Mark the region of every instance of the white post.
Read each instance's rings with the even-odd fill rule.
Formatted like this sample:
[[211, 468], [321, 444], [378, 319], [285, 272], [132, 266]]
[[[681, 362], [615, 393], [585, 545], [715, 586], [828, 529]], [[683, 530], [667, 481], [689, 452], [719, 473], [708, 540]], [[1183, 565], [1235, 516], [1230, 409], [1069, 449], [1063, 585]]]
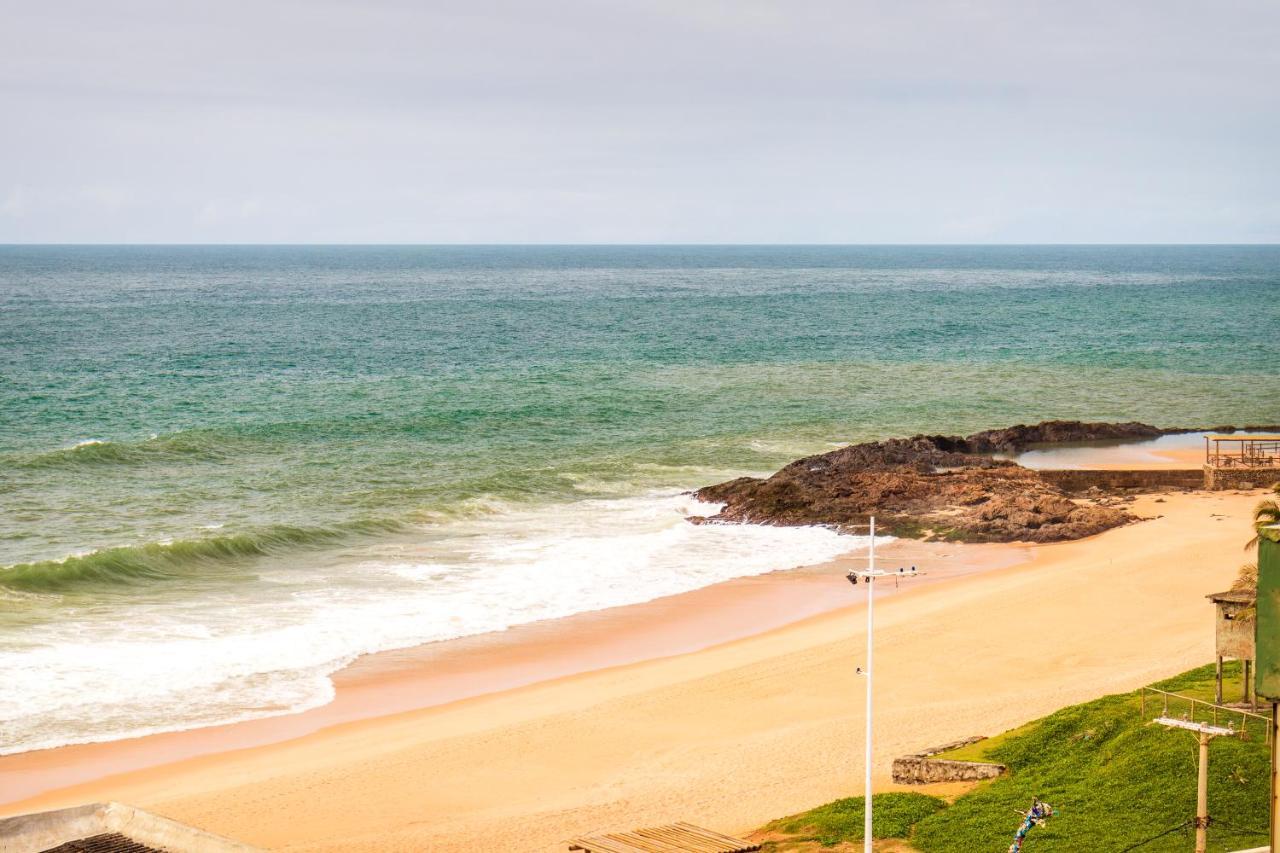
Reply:
[[892, 575], [896, 580], [917, 577], [917, 570], [914, 565], [908, 570], [904, 567], [894, 572], [884, 572], [875, 567], [875, 537], [876, 533], [875, 516], [870, 516], [869, 561], [866, 570], [851, 570], [846, 577], [855, 587], [860, 580], [867, 584], [867, 651], [865, 676], [866, 680], [866, 713], [864, 771], [864, 853], [872, 853], [873, 845], [872, 831], [873, 827], [872, 778], [873, 742], [873, 696], [874, 580]]
[[870, 516], [869, 574], [866, 578], [867, 588], [867, 647], [866, 700], [864, 786], [864, 853], [872, 853], [873, 843], [872, 766], [873, 712], [873, 649], [874, 605], [875, 539], [876, 532], [875, 517]]

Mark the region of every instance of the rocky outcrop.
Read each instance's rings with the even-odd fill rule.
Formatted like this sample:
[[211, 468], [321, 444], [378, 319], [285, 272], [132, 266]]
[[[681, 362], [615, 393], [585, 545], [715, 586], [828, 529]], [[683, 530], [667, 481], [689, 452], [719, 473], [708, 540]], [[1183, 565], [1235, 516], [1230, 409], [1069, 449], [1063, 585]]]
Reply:
[[1164, 434], [1165, 430], [1150, 425], [1137, 422], [1118, 423], [1054, 420], [1032, 425], [1017, 425], [1002, 429], [982, 431], [969, 436], [964, 440], [970, 453], [1015, 452], [1032, 445], [1115, 440], [1143, 440], [1156, 438]]
[[982, 432], [966, 437], [925, 435], [855, 445], [795, 461], [767, 479], [743, 478], [700, 489], [696, 494], [700, 500], [725, 504], [711, 520], [789, 525], [864, 525], [873, 511], [888, 533], [916, 538], [995, 542], [1014, 541], [1047, 542], [1081, 538], [1133, 521], [1133, 517], [1120, 508], [1073, 501], [1062, 490], [1036, 472], [986, 454], [1044, 442], [1153, 437], [1162, 431], [1146, 424], [1103, 424], [1072, 421], [1054, 421]]
[[920, 471], [906, 466], [897, 469], [861, 471], [835, 468], [822, 472], [806, 472], [801, 476], [786, 469], [765, 480], [741, 478], [697, 491], [699, 499], [725, 505], [712, 520], [790, 525], [864, 525], [874, 511], [883, 529], [895, 535], [917, 538], [986, 542], [1024, 541], [1047, 542], [1081, 538], [1127, 523], [1132, 517], [1121, 509], [1074, 502], [1032, 470], [1010, 465]]

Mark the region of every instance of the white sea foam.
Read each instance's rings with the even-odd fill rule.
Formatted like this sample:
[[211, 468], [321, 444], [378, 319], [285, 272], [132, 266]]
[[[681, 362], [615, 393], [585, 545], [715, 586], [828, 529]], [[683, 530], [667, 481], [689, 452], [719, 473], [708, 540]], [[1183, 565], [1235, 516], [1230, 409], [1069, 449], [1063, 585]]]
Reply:
[[421, 537], [305, 564], [265, 566], [257, 581], [187, 599], [78, 611], [0, 648], [0, 669], [7, 683], [0, 697], [0, 752], [17, 752], [71, 743], [109, 740], [298, 711], [326, 703], [333, 697], [332, 673], [360, 654], [508, 628], [518, 624], [645, 601], [730, 579], [821, 562], [866, 543], [864, 538], [841, 536], [828, 529], [688, 524], [686, 515], [714, 513], [716, 507], [669, 493], [614, 500], [590, 500], [533, 510], [485, 506], [487, 513], [423, 532]]

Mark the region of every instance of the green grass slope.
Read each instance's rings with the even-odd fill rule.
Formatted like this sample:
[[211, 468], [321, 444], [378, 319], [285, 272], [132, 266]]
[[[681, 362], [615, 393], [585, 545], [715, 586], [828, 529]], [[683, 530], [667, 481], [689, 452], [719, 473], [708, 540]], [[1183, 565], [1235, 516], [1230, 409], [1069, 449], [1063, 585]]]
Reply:
[[[864, 796], [838, 800], [800, 814], [772, 822], [763, 829], [767, 833], [785, 833], [791, 841], [813, 841], [825, 846], [833, 846], [842, 842], [862, 839], [864, 826]], [[905, 838], [918, 822], [946, 807], [945, 801], [939, 798], [912, 792], [891, 792], [873, 795], [874, 838]]]
[[[1175, 829], [1195, 816], [1197, 743], [1195, 734], [1148, 723], [1162, 708], [1149, 701], [1144, 719], [1137, 692], [1110, 696], [1068, 708], [974, 747], [967, 747], [962, 758], [994, 760], [1009, 766], [1010, 772], [963, 795], [946, 808], [929, 808], [922, 802], [887, 813], [883, 828], [877, 811], [875, 836], [905, 838], [922, 853], [1004, 853], [1020, 821], [1015, 811], [1025, 810], [1036, 795], [1059, 811], [1045, 826], [1031, 829], [1023, 852], [1119, 853], [1132, 849], [1146, 853], [1193, 850], [1193, 829]], [[1225, 851], [1266, 844], [1269, 756], [1260, 725], [1249, 739], [1222, 736], [1211, 742], [1209, 779], [1210, 851]], [[770, 824], [770, 830], [803, 834], [828, 846], [861, 838], [861, 799], [842, 801]], [[1210, 665], [1154, 686], [1173, 692], [1212, 700], [1213, 670]], [[1238, 690], [1238, 675], [1233, 668], [1227, 696]], [[1169, 707], [1171, 716], [1184, 716], [1188, 707], [1184, 704]]]

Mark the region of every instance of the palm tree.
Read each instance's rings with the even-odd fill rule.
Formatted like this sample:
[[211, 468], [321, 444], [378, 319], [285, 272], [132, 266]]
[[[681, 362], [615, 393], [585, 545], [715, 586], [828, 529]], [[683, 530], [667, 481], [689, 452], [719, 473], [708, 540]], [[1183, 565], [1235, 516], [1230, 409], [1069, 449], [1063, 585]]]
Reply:
[[[1245, 550], [1250, 550], [1258, 544], [1260, 538], [1265, 535], [1275, 541], [1280, 541], [1280, 537], [1276, 536], [1274, 531], [1264, 532], [1264, 528], [1280, 523], [1280, 502], [1274, 499], [1262, 500], [1255, 508], [1253, 521], [1254, 535], [1245, 545]], [[1258, 578], [1258, 569], [1255, 563], [1243, 564], [1231, 589], [1235, 591], [1256, 591]], [[1255, 613], [1255, 608], [1251, 606], [1237, 614], [1236, 619], [1252, 619]], [[1280, 482], [1273, 487], [1273, 492], [1280, 496]]]
[[[1275, 499], [1267, 499], [1262, 501], [1255, 507], [1253, 523], [1255, 534], [1245, 545], [1245, 550], [1249, 550], [1257, 545], [1261, 536], [1266, 535], [1274, 541], [1278, 538], [1270, 534], [1264, 534], [1263, 529], [1272, 525], [1280, 524], [1280, 503]], [[1280, 497], [1280, 482], [1273, 486], [1273, 492]]]

